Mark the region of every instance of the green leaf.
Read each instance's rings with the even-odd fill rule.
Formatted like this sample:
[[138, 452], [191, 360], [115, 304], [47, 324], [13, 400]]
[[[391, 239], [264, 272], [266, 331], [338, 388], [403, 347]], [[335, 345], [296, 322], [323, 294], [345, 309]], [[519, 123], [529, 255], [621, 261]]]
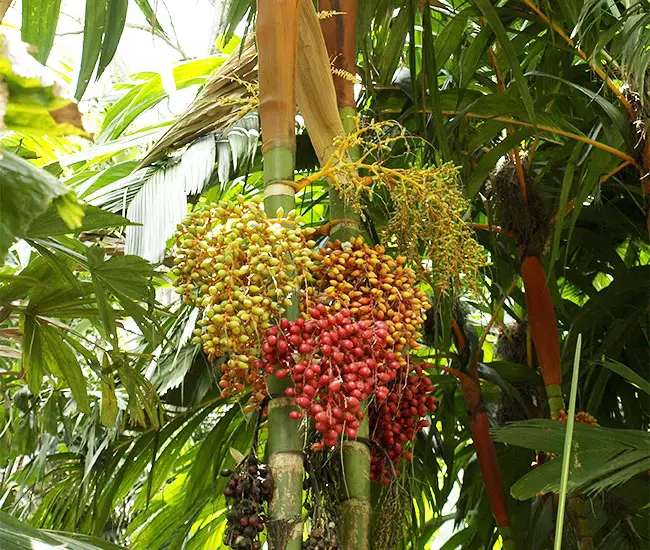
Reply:
[[140, 9], [145, 17], [147, 21], [152, 27], [156, 33], [162, 37], [166, 38], [168, 37], [164, 30], [161, 26], [158, 20], [156, 15], [151, 7], [148, 0], [136, 0], [136, 4]]
[[117, 338], [115, 322], [115, 314], [104, 287], [101, 280], [95, 275], [93, 275], [93, 269], [103, 263], [105, 255], [104, 251], [99, 247], [88, 247], [86, 253], [93, 283], [93, 287], [102, 324], [104, 335], [117, 349]]
[[[496, 441], [526, 448], [558, 454], [562, 454], [566, 424], [567, 423], [543, 419], [510, 422], [505, 428], [495, 428], [490, 431]], [[609, 450], [618, 451], [627, 448], [641, 449], [647, 447], [650, 442], [650, 434], [642, 431], [607, 428], [583, 424], [579, 424], [574, 427], [574, 447], [578, 447], [585, 451]]]
[[520, 94], [523, 103], [533, 126], [536, 127], [536, 116], [532, 97], [518, 59], [516, 50], [508, 37], [507, 33], [495, 9], [490, 0], [476, 0], [477, 5], [487, 20], [502, 47], [508, 61], [514, 77], [516, 86]]
[[107, 4], [104, 34], [96, 77], [97, 79], [101, 76], [108, 65], [113, 58], [117, 49], [126, 21], [129, 0], [109, 0]]
[[39, 392], [44, 374], [40, 333], [38, 324], [37, 324], [33, 315], [25, 315], [23, 323], [22, 369], [23, 367], [30, 391], [35, 394]]
[[236, 449], [230, 446], [229, 451], [229, 452], [235, 463], [239, 464], [243, 462], [246, 456]]
[[[72, 231], [70, 227], [62, 220], [55, 207], [50, 206], [47, 211], [32, 222], [25, 236], [27, 238], [43, 238], [70, 234]], [[133, 224], [121, 216], [106, 211], [94, 206], [88, 205], [83, 205], [84, 209], [84, 216], [81, 225], [73, 230], [77, 232], [120, 227]]]
[[109, 383], [102, 381], [101, 384], [101, 405], [100, 420], [103, 425], [109, 428], [114, 427], [117, 418], [118, 408], [117, 400], [113, 383]]
[[75, 354], [52, 326], [40, 323], [40, 327], [41, 345], [43, 357], [51, 372], [55, 372], [59, 371], [66, 382], [69, 386], [78, 406], [79, 410], [87, 414], [91, 412], [87, 391], [86, 380], [82, 372], [81, 367]]
[[35, 47], [35, 51], [31, 54], [41, 63], [45, 65], [54, 41], [60, 10], [61, 0], [49, 0], [45, 2], [41, 0], [22, 0], [22, 14], [21, 37], [23, 41]]
[[74, 192], [71, 192], [54, 198], [52, 204], [55, 208], [59, 217], [70, 230], [75, 230], [81, 227], [82, 220], [84, 216], [84, 205], [81, 204]]
[[[610, 449], [600, 451], [594, 450], [581, 452], [577, 451], [570, 465], [568, 490], [569, 494], [575, 491], [588, 492], [597, 492], [601, 490], [610, 489], [627, 481], [633, 477], [650, 469], [650, 457], [648, 449], [644, 450], [631, 450], [620, 454]], [[557, 458], [543, 464], [521, 478], [511, 487], [511, 495], [518, 500], [526, 500], [545, 493], [559, 491], [562, 466], [561, 461]]]
[[0, 151], [0, 217], [3, 221], [0, 225], [0, 263], [3, 263], [7, 252], [12, 243], [17, 239], [25, 236], [33, 220], [45, 211], [52, 199], [71, 192], [60, 184], [56, 178], [26, 161], [6, 151]]
[[185, 493], [188, 504], [190, 504], [197, 500], [201, 494], [206, 482], [215, 473], [214, 468], [223, 462], [223, 457], [226, 453], [226, 444], [228, 444], [228, 430], [231, 429], [237, 416], [240, 412], [238, 406], [232, 406], [217, 422], [202, 443], [199, 451], [192, 465], [187, 482], [187, 488]]
[[596, 362], [622, 377], [634, 386], [649, 395], [650, 395], [650, 381], [644, 378], [627, 366], [615, 360], [606, 358]]
[[558, 213], [553, 233], [549, 268], [545, 271], [549, 273], [554, 273], [555, 262], [558, 260], [560, 252], [560, 242], [563, 229], [564, 219], [566, 214], [565, 210], [569, 200], [569, 194], [574, 185], [574, 175], [582, 148], [583, 144], [579, 142], [574, 145], [573, 151], [565, 169], [558, 207]]
[[96, 66], [101, 51], [106, 21], [107, 9], [110, 0], [86, 0], [83, 43], [81, 62], [75, 94], [75, 99], [80, 100], [84, 93], [89, 83]]
[[0, 548], [9, 550], [124, 550], [123, 548], [105, 541], [84, 535], [51, 531], [39, 530], [29, 525], [20, 522], [4, 512], [0, 511]]
[[[611, 488], [650, 468], [650, 434], [644, 431], [607, 428], [582, 424], [575, 424], [571, 454], [569, 477], [569, 491], [597, 492]], [[565, 422], [546, 420], [530, 420], [510, 423], [504, 428], [492, 429], [491, 433], [496, 441], [527, 448], [562, 455], [564, 447], [564, 438], [567, 426]], [[535, 469], [521, 478], [510, 490], [513, 497], [522, 500], [530, 498], [537, 494], [552, 491], [559, 492], [562, 466], [560, 459], [554, 459]]]
[[[167, 93], [163, 88], [161, 76], [157, 73], [143, 73], [137, 76], [142, 81], [134, 86], [109, 108], [104, 119], [102, 130], [97, 141], [103, 143], [110, 141], [119, 137], [138, 116], [167, 97]], [[219, 55], [185, 62], [174, 67], [173, 74], [177, 89], [182, 89], [191, 85], [204, 83], [215, 69], [224, 62], [224, 58]]]
[[466, 194], [468, 198], [472, 199], [479, 193], [489, 174], [493, 171], [497, 161], [508, 151], [533, 133], [532, 129], [525, 128], [516, 131], [505, 138], [496, 146], [483, 155], [476, 168], [470, 174], [466, 188]]
[[466, 9], [457, 14], [443, 29], [435, 39], [436, 63], [438, 67], [443, 67], [447, 62], [453, 53], [458, 47], [465, 36], [465, 29], [467, 25], [470, 10]]
[[406, 37], [410, 27], [410, 22], [409, 11], [404, 5], [400, 10], [398, 14], [393, 20], [390, 26], [390, 33], [386, 28], [386, 44], [381, 61], [380, 74], [380, 83], [385, 84], [390, 84], [393, 77], [394, 73], [398, 66], [400, 58], [403, 53], [403, 49]]
[[511, 384], [537, 384], [542, 380], [539, 374], [536, 370], [524, 365], [502, 361], [493, 361], [486, 364], [499, 373], [502, 378]]
[[145, 301], [148, 297], [150, 278], [153, 274], [153, 266], [145, 260], [137, 256], [112, 256], [107, 260], [100, 263], [94, 261], [90, 268], [92, 274], [100, 280], [105, 287], [119, 297], [124, 296], [136, 300]]

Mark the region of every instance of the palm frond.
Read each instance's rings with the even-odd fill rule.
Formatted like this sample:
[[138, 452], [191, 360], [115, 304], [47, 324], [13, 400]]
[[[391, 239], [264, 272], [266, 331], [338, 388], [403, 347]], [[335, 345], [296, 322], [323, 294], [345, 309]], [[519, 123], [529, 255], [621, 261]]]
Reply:
[[242, 109], [254, 95], [253, 87], [257, 81], [257, 53], [253, 38], [249, 36], [241, 50], [237, 49], [216, 72], [187, 110], [181, 114], [178, 120], [156, 143], [141, 162], [141, 166], [146, 166], [162, 160], [180, 148], [209, 133], [222, 134], [243, 116]]
[[125, 253], [138, 255], [153, 262], [160, 261], [164, 254], [166, 240], [174, 233], [177, 224], [181, 222], [187, 213], [187, 196], [202, 191], [210, 177], [214, 163], [216, 147], [213, 135], [208, 135], [191, 144], [177, 163], [156, 170], [134, 197], [127, 209], [127, 216], [131, 221], [143, 225], [127, 227]]

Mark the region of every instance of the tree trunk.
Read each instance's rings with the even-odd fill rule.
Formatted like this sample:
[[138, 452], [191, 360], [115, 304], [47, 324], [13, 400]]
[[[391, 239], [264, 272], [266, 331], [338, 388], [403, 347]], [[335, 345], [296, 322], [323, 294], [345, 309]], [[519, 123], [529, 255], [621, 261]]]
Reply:
[[[260, 116], [262, 128], [262, 143], [265, 189], [265, 212], [272, 218], [281, 207], [285, 214], [295, 208], [294, 173], [295, 147], [296, 70], [298, 38], [299, 0], [260, 0], [258, 4], [257, 25], [257, 38], [259, 57]], [[267, 449], [269, 467], [274, 479], [274, 489], [269, 508], [268, 534], [270, 547], [277, 550], [300, 550], [302, 545], [302, 495], [303, 475], [302, 440], [298, 425], [288, 414], [297, 409], [294, 400], [283, 395], [289, 381], [277, 379], [276, 375], [267, 375], [267, 387], [271, 399], [268, 406], [269, 437]], [[294, 305], [286, 313], [287, 318], [294, 319], [298, 316], [297, 296]]]
[[[469, 418], [473, 442], [490, 505], [505, 550], [511, 550], [515, 548], [510, 520], [507, 508], [506, 500], [501, 473], [494, 444], [489, 432], [489, 422], [485, 409], [478, 379], [459, 371], [454, 373], [459, 380]], [[462, 357], [466, 348], [466, 339], [458, 324], [454, 321], [454, 332], [458, 351]], [[469, 371], [475, 373], [475, 368]]]
[[[330, 61], [335, 69], [333, 79], [337, 103], [344, 130], [349, 133], [355, 130], [356, 104], [354, 96], [353, 76], [356, 72], [356, 36], [357, 0], [322, 0], [319, 5], [322, 10], [342, 13], [321, 20], [321, 26]], [[370, 450], [366, 444], [358, 440], [347, 440], [342, 443], [345, 497], [341, 507], [341, 542], [343, 550], [366, 550], [370, 548], [371, 489], [370, 472]], [[362, 234], [359, 217], [345, 202], [333, 188], [330, 188], [330, 220], [348, 220], [334, 225], [330, 234], [332, 239], [344, 241]], [[358, 437], [368, 440], [369, 436], [369, 415], [366, 410], [366, 414], [358, 429]], [[359, 151], [350, 151], [352, 157], [359, 156]]]
[[523, 260], [521, 267], [522, 277], [524, 284], [528, 317], [532, 338], [546, 390], [551, 416], [554, 418], [559, 416], [560, 409], [564, 408], [561, 385], [562, 381], [559, 340], [557, 329], [557, 322], [543, 266], [539, 258], [532, 255], [526, 255]]

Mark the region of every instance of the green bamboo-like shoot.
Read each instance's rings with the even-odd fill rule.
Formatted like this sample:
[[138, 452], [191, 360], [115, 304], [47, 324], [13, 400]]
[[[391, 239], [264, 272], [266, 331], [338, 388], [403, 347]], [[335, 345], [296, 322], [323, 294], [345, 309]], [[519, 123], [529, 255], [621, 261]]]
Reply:
[[[258, 0], [257, 35], [259, 66], [260, 117], [262, 128], [262, 144], [265, 188], [265, 210], [269, 216], [292, 211], [295, 207], [295, 193], [292, 183], [294, 178], [295, 148], [296, 71], [298, 42], [299, 0]], [[303, 479], [302, 440], [298, 424], [288, 414], [297, 409], [294, 400], [283, 395], [288, 382], [277, 379], [275, 375], [267, 375], [267, 388], [271, 399], [268, 406], [269, 439], [267, 446], [268, 464], [274, 479], [274, 489], [269, 508], [268, 536], [270, 547], [276, 550], [300, 550], [302, 543], [302, 491]], [[288, 310], [285, 316], [294, 320], [298, 314], [297, 300]]]

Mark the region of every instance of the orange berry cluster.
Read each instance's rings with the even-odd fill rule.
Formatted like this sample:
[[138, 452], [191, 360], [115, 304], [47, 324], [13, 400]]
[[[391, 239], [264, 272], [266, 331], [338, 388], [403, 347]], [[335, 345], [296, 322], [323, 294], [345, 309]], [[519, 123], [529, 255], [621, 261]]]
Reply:
[[[593, 416], [586, 412], [585, 411], [575, 412], [574, 419], [575, 423], [589, 424], [595, 426], [599, 426], [596, 420]], [[566, 410], [562, 409], [561, 408], [559, 416], [553, 418], [553, 420], [557, 420], [566, 422], [568, 419], [568, 414]]]
[[430, 306], [424, 293], [416, 287], [416, 277], [412, 269], [404, 266], [406, 259], [402, 256], [394, 258], [385, 253], [385, 248], [380, 245], [373, 247], [367, 245], [361, 236], [344, 243], [338, 241], [330, 242], [320, 251], [322, 259], [318, 266], [316, 277], [321, 296], [318, 300], [324, 302], [334, 314], [342, 309], [348, 309], [355, 320], [372, 322], [385, 321], [388, 331], [387, 348], [395, 351], [400, 363], [404, 364], [407, 350], [417, 348], [426, 311]]
[[[330, 242], [321, 251], [316, 275], [317, 307], [321, 314], [337, 315], [340, 311], [357, 323], [369, 323], [369, 327], [379, 327], [382, 332], [382, 352], [373, 357], [371, 378], [376, 382], [370, 397], [370, 419], [371, 437], [386, 453], [373, 451], [372, 480], [390, 484], [392, 466], [404, 459], [409, 461], [413, 456], [407, 448], [418, 432], [429, 425], [426, 416], [435, 409], [435, 399], [431, 394], [434, 386], [421, 368], [409, 365], [407, 352], [418, 347], [426, 312], [430, 305], [423, 291], [417, 288], [415, 271], [405, 266], [406, 258], [399, 256], [395, 258], [387, 254], [383, 245], [372, 247], [366, 244], [361, 236], [344, 243], [338, 241]], [[333, 432], [326, 443], [331, 446], [336, 439]], [[357, 433], [347, 433], [353, 439]], [[314, 308], [308, 313], [313, 316]]]

